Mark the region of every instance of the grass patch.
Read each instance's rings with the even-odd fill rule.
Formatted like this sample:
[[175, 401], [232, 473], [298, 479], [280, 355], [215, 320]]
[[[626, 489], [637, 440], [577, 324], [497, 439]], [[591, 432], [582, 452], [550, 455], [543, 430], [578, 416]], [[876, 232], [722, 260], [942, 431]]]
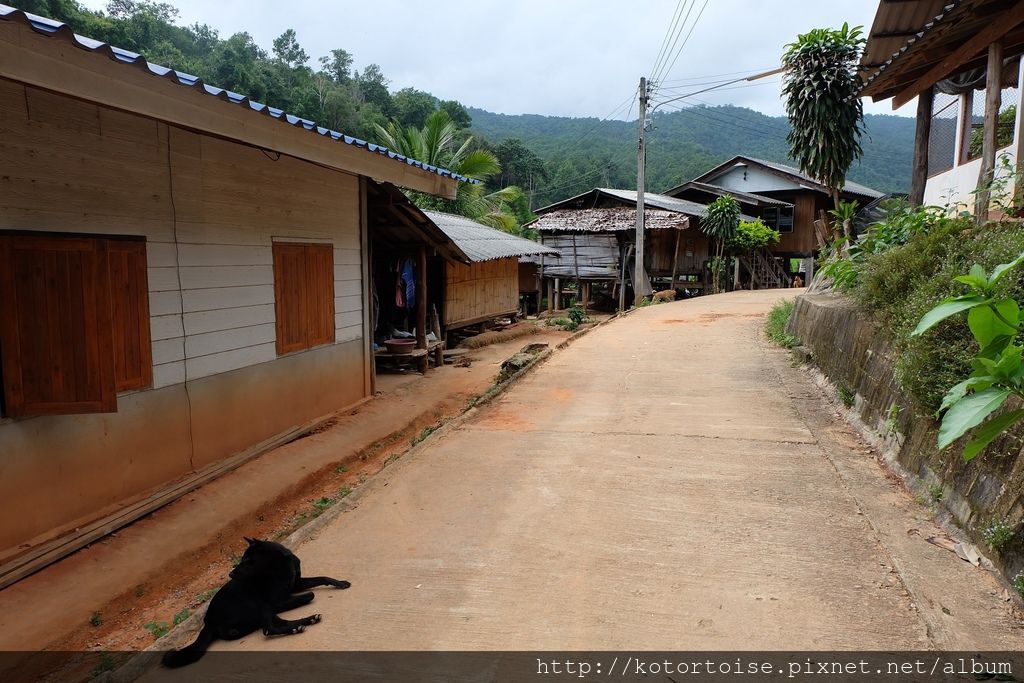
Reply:
[[1013, 579], [1012, 584], [1015, 590], [1021, 598], [1024, 598], [1024, 571], [1017, 573]]
[[313, 502], [313, 510], [314, 516], [318, 516], [334, 505], [336, 501], [334, 499], [327, 497], [321, 497], [321, 498]]
[[938, 484], [933, 484], [928, 487], [928, 494], [932, 502], [939, 503], [943, 498], [944, 494], [944, 490], [942, 486]]
[[765, 325], [765, 332], [768, 339], [778, 346], [788, 349], [792, 349], [800, 344], [800, 340], [794, 335], [790, 334], [787, 330], [795, 305], [795, 300], [778, 301], [768, 313]]
[[184, 608], [174, 615], [172, 622], [174, 626], [177, 626], [186, 620], [191, 614], [189, 608]]
[[209, 601], [218, 592], [219, 588], [214, 588], [202, 592], [196, 595], [196, 603], [201, 604]]
[[94, 627], [98, 627], [102, 625], [103, 621], [102, 614], [97, 611], [92, 613], [89, 620], [89, 624]]
[[169, 624], [164, 621], [151, 621], [144, 625], [145, 629], [150, 632], [154, 640], [161, 638], [169, 632], [170, 628]]
[[337, 467], [336, 465], [334, 472], [337, 474], [343, 474], [348, 472], [348, 470], [347, 466], [343, 465], [338, 465]]
[[424, 440], [428, 437], [442, 425], [436, 424], [425, 428], [417, 435], [412, 438], [410, 444], [412, 448]]
[[837, 396], [840, 401], [845, 407], [850, 408], [854, 405], [855, 399], [855, 393], [849, 386], [844, 383], [840, 383], [836, 387]]

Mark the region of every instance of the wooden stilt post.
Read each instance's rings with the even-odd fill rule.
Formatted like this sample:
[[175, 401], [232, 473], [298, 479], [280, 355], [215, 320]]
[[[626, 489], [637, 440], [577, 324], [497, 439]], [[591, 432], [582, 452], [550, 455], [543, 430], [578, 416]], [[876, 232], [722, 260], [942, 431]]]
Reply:
[[676, 234], [674, 256], [673, 261], [671, 282], [670, 287], [674, 293], [676, 286], [676, 281], [678, 261], [681, 238], [682, 230], [677, 228]]
[[582, 297], [582, 285], [580, 279], [576, 235], [575, 231], [572, 235], [573, 245], [574, 266], [576, 285], [576, 305], [580, 305], [580, 300]]
[[554, 278], [555, 298], [555, 310], [561, 310], [561, 279], [557, 277]]
[[929, 88], [918, 96], [918, 102], [911, 188], [908, 199], [911, 207], [920, 207], [923, 203], [924, 193], [927, 180], [929, 160], [929, 142], [933, 103], [934, 88]]
[[[416, 345], [418, 349], [427, 350], [427, 330], [428, 326], [427, 311], [427, 279], [426, 275], [427, 263], [427, 257], [426, 246], [421, 246], [419, 250], [416, 277]], [[428, 354], [424, 353], [418, 360], [420, 372], [425, 374], [428, 368], [429, 360]]]
[[547, 302], [547, 310], [551, 313], [554, 309], [554, 282], [553, 278], [546, 278]]
[[544, 266], [544, 256], [542, 253], [539, 269], [536, 277], [537, 283], [537, 302], [536, 309], [538, 318], [541, 312], [542, 300], [544, 292], [544, 280], [543, 276]]
[[978, 180], [978, 190], [975, 211], [975, 221], [979, 225], [987, 221], [991, 194], [989, 186], [994, 176], [999, 107], [1001, 103], [1001, 76], [1003, 60], [1003, 47], [1001, 39], [990, 44], [988, 53], [982, 159]]

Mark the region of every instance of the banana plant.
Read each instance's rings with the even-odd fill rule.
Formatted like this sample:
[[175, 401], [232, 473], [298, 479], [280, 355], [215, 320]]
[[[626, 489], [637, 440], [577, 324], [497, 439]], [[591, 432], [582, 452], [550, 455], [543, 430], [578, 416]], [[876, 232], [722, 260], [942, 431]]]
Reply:
[[937, 414], [941, 416], [937, 447], [944, 449], [971, 430], [979, 427], [963, 451], [964, 461], [971, 461], [993, 440], [1024, 417], [1024, 409], [1011, 410], [993, 416], [1012, 395], [1024, 400], [1024, 348], [1017, 342], [1023, 321], [1019, 303], [1013, 298], [996, 296], [995, 288], [1004, 275], [1024, 261], [1024, 253], [1011, 262], [999, 265], [989, 274], [979, 265], [975, 264], [966, 275], [959, 275], [954, 279], [970, 288], [970, 294], [944, 299], [923, 317], [911, 336], [920, 335], [947, 318], [966, 312], [968, 327], [981, 349], [971, 363], [973, 371], [968, 378], [952, 387], [945, 396]]

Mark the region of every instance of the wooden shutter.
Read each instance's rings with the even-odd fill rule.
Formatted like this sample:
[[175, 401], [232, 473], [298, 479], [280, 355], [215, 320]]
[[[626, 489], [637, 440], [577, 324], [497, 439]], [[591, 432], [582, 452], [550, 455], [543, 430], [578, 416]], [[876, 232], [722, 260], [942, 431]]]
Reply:
[[4, 306], [0, 319], [0, 352], [2, 356], [4, 393], [6, 414], [13, 417], [22, 416], [116, 411], [116, 402], [107, 243], [104, 239], [40, 236], [0, 235], [0, 300]]
[[308, 347], [332, 343], [335, 339], [334, 277], [333, 266], [333, 246], [329, 244], [305, 245], [307, 281], [308, 313]]
[[146, 251], [146, 243], [141, 240], [109, 240], [108, 245], [112, 316], [114, 367], [117, 391], [146, 388], [152, 385], [152, 356]]
[[277, 353], [280, 355], [335, 341], [334, 302], [333, 245], [318, 244], [275, 243], [273, 249]]

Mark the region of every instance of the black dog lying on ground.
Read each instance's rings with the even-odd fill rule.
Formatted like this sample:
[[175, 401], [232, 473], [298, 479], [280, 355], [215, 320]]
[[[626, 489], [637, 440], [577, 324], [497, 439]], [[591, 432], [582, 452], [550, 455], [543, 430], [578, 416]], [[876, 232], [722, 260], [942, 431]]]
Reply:
[[264, 634], [268, 636], [299, 634], [308, 626], [319, 622], [322, 617], [318, 614], [296, 620], [284, 620], [277, 614], [311, 603], [315, 594], [307, 589], [326, 584], [343, 590], [350, 586], [350, 582], [322, 577], [301, 578], [299, 557], [279, 543], [245, 538], [249, 545], [239, 563], [229, 574], [230, 579], [213, 597], [204, 618], [203, 628], [195, 641], [182, 649], [165, 653], [161, 663], [170, 668], [181, 667], [198, 661], [215, 639], [236, 640], [262, 628]]

